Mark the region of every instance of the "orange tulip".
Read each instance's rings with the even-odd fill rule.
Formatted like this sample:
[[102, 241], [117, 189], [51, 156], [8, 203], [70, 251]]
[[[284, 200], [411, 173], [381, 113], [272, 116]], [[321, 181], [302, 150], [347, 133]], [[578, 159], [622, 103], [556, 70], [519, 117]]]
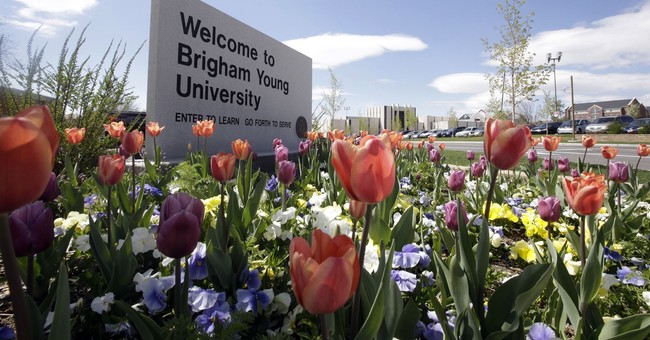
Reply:
[[327, 132], [328, 136], [328, 139], [331, 141], [340, 140], [344, 139], [345, 133], [345, 131], [343, 130], [333, 129], [335, 130], [329, 131]]
[[407, 143], [406, 144], [406, 148], [408, 151], [412, 151], [413, 149], [413, 143], [409, 142]]
[[241, 139], [237, 139], [231, 143], [231, 148], [233, 153], [237, 159], [242, 160], [247, 160], [249, 157], [251, 153], [251, 149], [250, 145], [247, 140], [242, 141]]
[[446, 147], [445, 143], [441, 143], [439, 146], [440, 151], [444, 151], [444, 150]]
[[361, 130], [360, 133], [360, 137], [362, 137], [362, 138], [368, 135], [368, 131], [364, 130]]
[[358, 220], [363, 219], [367, 209], [367, 205], [366, 203], [350, 199], [349, 206], [349, 210], [351, 215], [353, 219]]
[[604, 175], [597, 175], [593, 173], [583, 172], [580, 177], [571, 178], [563, 178], [563, 185], [565, 196], [570, 206], [577, 214], [584, 215], [594, 215], [600, 210], [603, 205], [604, 199], [604, 195], [607, 190], [607, 186]]
[[194, 124], [193, 126], [192, 124], [192, 132], [195, 136], [200, 137], [201, 137], [201, 133], [200, 126], [198, 124]]
[[340, 180], [348, 195], [352, 199], [367, 203], [377, 203], [382, 201], [393, 191], [395, 172], [395, 163], [393, 154], [389, 146], [390, 141], [388, 135], [382, 134], [381, 137], [369, 135], [363, 138], [358, 146], [346, 141], [335, 141], [332, 145], [332, 163]]
[[64, 129], [66, 137], [66, 140], [71, 144], [75, 145], [81, 143], [85, 136], [85, 133], [86, 129], [84, 128], [78, 128], [74, 127], [72, 128], [68, 128]]
[[561, 138], [556, 136], [544, 136], [542, 142], [545, 149], [545, 150], [551, 152], [556, 151], [561, 140]]
[[59, 144], [60, 137], [57, 132], [49, 110], [47, 106], [35, 106], [19, 112], [13, 117], [0, 118], [0, 213], [7, 213], [26, 204], [30, 203], [39, 198], [46, 188], [50, 180], [56, 150]]
[[109, 124], [103, 124], [105, 131], [109, 133], [109, 135], [115, 138], [120, 138], [125, 134], [126, 130], [123, 120], [118, 122], [112, 122]]
[[618, 153], [618, 149], [614, 147], [607, 146], [603, 146], [605, 147], [602, 147], [601, 152], [604, 158], [610, 160], [614, 158], [615, 158]]
[[122, 179], [125, 169], [125, 163], [124, 158], [120, 155], [115, 154], [113, 155], [103, 155], [99, 157], [98, 166], [98, 179], [101, 185], [114, 185], [118, 183]]
[[211, 157], [211, 173], [213, 177], [218, 181], [224, 183], [228, 181], [233, 177], [235, 168], [236, 158], [234, 154], [221, 152]]
[[490, 117], [486, 122], [485, 129], [484, 152], [489, 162], [501, 170], [508, 170], [514, 167], [525, 153], [532, 145], [532, 139], [530, 131], [527, 126], [517, 126], [512, 122], [508, 120], [497, 120]]
[[130, 132], [123, 135], [121, 139], [122, 147], [128, 154], [132, 155], [136, 154], [140, 152], [143, 146], [144, 142], [144, 134], [140, 131], [135, 130]]
[[332, 313], [344, 305], [354, 293], [357, 287], [360, 275], [359, 261], [353, 241], [347, 235], [339, 235], [332, 238], [317, 228], [312, 234], [312, 243], [311, 248], [307, 241], [301, 237], [294, 238], [290, 245], [290, 274], [294, 293], [299, 303], [304, 309], [313, 314], [321, 314]]
[[582, 138], [582, 145], [587, 149], [592, 147], [596, 144], [597, 140], [591, 136], [589, 135], [583, 135]]
[[309, 140], [313, 142], [319, 137], [317, 132], [311, 131], [306, 133]]
[[533, 147], [539, 144], [540, 140], [539, 138], [532, 138], [532, 143], [531, 147]]
[[392, 131], [387, 134], [389, 136], [391, 149], [395, 149], [400, 143], [402, 141], [403, 135], [400, 133], [393, 131]]
[[207, 138], [211, 136], [214, 132], [214, 121], [212, 120], [205, 120], [197, 122], [197, 123], [199, 127], [200, 135]]
[[639, 144], [637, 147], [637, 152], [638, 156], [642, 157], [650, 155], [650, 147], [649, 147], [645, 144]]
[[423, 140], [419, 142], [418, 145], [418, 149], [422, 149], [424, 146], [425, 141]]
[[151, 121], [147, 123], [146, 128], [147, 133], [152, 137], [156, 137], [159, 136], [162, 131], [165, 127], [160, 127], [158, 123], [159, 122], [155, 122]]
[[428, 139], [429, 143], [434, 143], [436, 141], [436, 137], [434, 136], [428, 136]]

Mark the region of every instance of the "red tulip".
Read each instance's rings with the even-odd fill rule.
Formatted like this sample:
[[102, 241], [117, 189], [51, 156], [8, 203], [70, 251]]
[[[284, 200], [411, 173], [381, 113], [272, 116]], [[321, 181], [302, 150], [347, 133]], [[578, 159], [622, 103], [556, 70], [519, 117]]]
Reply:
[[354, 219], [358, 220], [362, 219], [365, 215], [367, 209], [367, 205], [366, 203], [350, 199], [349, 206], [349, 210], [352, 217]]
[[172, 258], [180, 258], [189, 255], [195, 249], [199, 239], [204, 216], [204, 206], [201, 200], [192, 197], [185, 193], [177, 193], [167, 197], [163, 203], [160, 213], [160, 221], [157, 234], [156, 242], [159, 251], [165, 255]]
[[550, 152], [555, 151], [556, 151], [561, 140], [561, 138], [556, 136], [545, 136], [542, 142], [545, 149]]
[[13, 211], [9, 217], [9, 221], [14, 248], [16, 256], [20, 257], [39, 253], [47, 249], [53, 241], [54, 237], [54, 227], [52, 210], [46, 207], [42, 201], [37, 201], [33, 203], [22, 207]]
[[122, 179], [125, 169], [125, 163], [124, 158], [120, 155], [103, 155], [99, 157], [98, 166], [98, 179], [101, 185], [114, 185], [118, 183]]
[[490, 118], [486, 121], [485, 130], [484, 151], [489, 162], [499, 169], [504, 170], [512, 169], [526, 152], [532, 145], [532, 138], [528, 126], [516, 126], [512, 121], [506, 120], [497, 120]]
[[618, 149], [614, 147], [608, 146], [604, 146], [603, 148], [602, 146], [601, 152], [604, 158], [610, 160], [614, 158], [615, 158], [618, 153]]
[[151, 121], [147, 123], [146, 128], [147, 133], [152, 137], [156, 137], [159, 136], [162, 131], [165, 127], [160, 127], [158, 122], [155, 122]]
[[644, 157], [650, 155], [650, 147], [649, 147], [645, 144], [639, 144], [637, 147], [637, 155], [641, 157]]
[[238, 160], [247, 160], [249, 157], [251, 153], [251, 147], [247, 140], [245, 140], [237, 139], [231, 143], [231, 147], [234, 155], [235, 155]]
[[74, 145], [78, 144], [82, 142], [85, 136], [85, 133], [86, 129], [84, 128], [78, 128], [75, 127], [71, 128], [67, 128], [64, 130], [66, 135], [66, 139], [69, 143]]
[[292, 240], [290, 247], [290, 272], [293, 289], [298, 301], [303, 308], [313, 314], [333, 313], [347, 302], [356, 290], [360, 275], [359, 261], [353, 241], [348, 236], [339, 235], [332, 238], [317, 228], [312, 234], [312, 243], [311, 247], [305, 239], [297, 237]]
[[377, 203], [382, 201], [392, 192], [395, 179], [395, 165], [394, 156], [391, 150], [387, 145], [389, 141], [387, 135], [382, 135], [381, 139], [370, 135], [362, 139], [359, 146], [354, 145], [350, 142], [338, 140], [334, 141], [331, 147], [332, 153], [332, 164], [346, 192], [351, 199], [368, 203]]
[[595, 215], [602, 207], [604, 199], [604, 195], [607, 190], [607, 186], [604, 179], [604, 175], [596, 175], [593, 173], [583, 172], [580, 177], [576, 177], [571, 179], [567, 178], [563, 178], [563, 186], [566, 199], [573, 210], [580, 215]]
[[110, 136], [114, 137], [115, 138], [120, 138], [125, 134], [126, 130], [125, 125], [124, 127], [124, 122], [120, 121], [118, 122], [112, 122], [109, 124], [104, 124], [103, 126], [106, 132], [108, 132]]
[[38, 198], [44, 191], [50, 179], [55, 155], [60, 139], [47, 106], [36, 106], [24, 110], [11, 117], [0, 118], [0, 213], [5, 213], [32, 202]]
[[139, 131], [131, 131], [131, 132], [124, 134], [121, 139], [122, 146], [127, 153], [131, 155], [136, 154], [140, 152], [143, 146], [144, 142], [144, 136], [143, 132]]
[[234, 173], [236, 159], [235, 155], [228, 153], [221, 152], [211, 157], [211, 171], [213, 178], [222, 183], [229, 181], [233, 177]]
[[582, 138], [582, 144], [586, 149], [593, 147], [596, 143], [597, 142], [596, 139], [589, 135], [583, 135]]

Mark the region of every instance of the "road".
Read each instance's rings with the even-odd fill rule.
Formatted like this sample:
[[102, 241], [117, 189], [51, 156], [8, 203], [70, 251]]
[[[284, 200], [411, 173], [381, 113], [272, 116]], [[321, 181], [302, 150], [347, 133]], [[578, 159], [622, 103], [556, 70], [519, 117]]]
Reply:
[[[637, 154], [637, 144], [602, 144], [598, 143], [592, 148], [587, 151], [586, 162], [593, 164], [598, 164], [607, 165], [607, 160], [601, 155], [601, 147], [607, 145], [615, 147], [619, 149], [618, 155], [612, 160], [617, 161], [628, 162], [632, 167], [636, 166], [639, 157]], [[585, 150], [581, 143], [560, 143], [557, 150], [552, 154], [555, 160], [559, 156], [567, 157], [571, 162], [577, 162], [578, 158], [582, 158]], [[472, 150], [476, 152], [483, 152], [483, 142], [475, 141], [437, 141], [436, 144], [442, 142], [446, 144], [446, 149], [462, 151]], [[650, 156], [642, 157], [639, 167], [641, 169], [650, 171]], [[540, 142], [535, 148], [538, 152], [538, 156], [540, 160], [548, 156], [548, 152], [544, 148]]]

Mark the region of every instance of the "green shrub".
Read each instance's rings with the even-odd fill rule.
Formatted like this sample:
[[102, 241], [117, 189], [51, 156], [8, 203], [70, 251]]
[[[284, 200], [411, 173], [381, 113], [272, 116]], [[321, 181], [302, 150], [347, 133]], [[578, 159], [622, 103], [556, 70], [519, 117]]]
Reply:
[[621, 123], [615, 122], [608, 126], [607, 131], [608, 134], [617, 134], [622, 132], [623, 125]]

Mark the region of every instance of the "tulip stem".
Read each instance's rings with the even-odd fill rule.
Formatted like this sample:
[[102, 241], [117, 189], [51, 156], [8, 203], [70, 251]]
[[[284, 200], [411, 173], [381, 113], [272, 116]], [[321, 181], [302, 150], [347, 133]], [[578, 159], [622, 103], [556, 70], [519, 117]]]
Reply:
[[112, 207], [112, 203], [111, 197], [112, 195], [111, 190], [112, 186], [110, 184], [107, 189], [108, 193], [107, 194], [107, 210], [106, 214], [107, 218], [107, 241], [109, 250], [113, 249], [112, 248], [111, 246], [112, 242], [112, 219], [111, 215]]
[[283, 184], [281, 184], [281, 195], [282, 211], [283, 213], [286, 209], [286, 186]]
[[221, 183], [220, 194], [220, 208], [219, 215], [221, 227], [222, 237], [222, 242], [221, 246], [224, 253], [227, 253], [228, 240], [229, 236], [229, 227], [226, 223], [225, 216], [225, 205], [224, 201], [225, 197], [225, 182]]
[[[360, 271], [364, 271], [364, 266], [365, 252], [370, 225], [374, 205], [368, 205], [365, 216], [365, 220], [360, 242], [359, 255], [359, 265]], [[351, 321], [351, 333], [354, 337], [356, 334], [358, 329], [358, 325], [360, 302], [360, 289], [361, 285], [357, 285], [357, 290], [353, 298]]]
[[31, 331], [29, 327], [29, 317], [24, 292], [22, 288], [22, 283], [19, 274], [17, 260], [12, 240], [7, 213], [0, 213], [0, 251], [5, 270], [5, 274], [10, 293], [10, 298], [12, 305], [14, 316], [14, 320], [16, 328], [16, 335], [18, 340], [26, 339], [31, 339]]
[[[584, 168], [584, 165], [585, 161], [588, 148], [585, 148], [584, 155], [583, 153], [582, 164]], [[583, 169], [578, 169], [582, 172]]]
[[131, 155], [132, 165], [132, 192], [131, 203], [132, 209], [131, 213], [133, 214], [135, 213], [136, 193], [135, 179], [136, 175], [135, 163], [135, 159], [134, 155]]
[[584, 268], [586, 262], [586, 258], [585, 233], [585, 216], [580, 216], [580, 250], [581, 266]]
[[179, 258], [174, 259], [175, 269], [175, 305], [176, 309], [175, 313], [177, 319], [180, 318], [182, 310], [182, 295], [181, 272], [181, 259]]
[[327, 319], [327, 315], [325, 314], [320, 314], [319, 317], [320, 317], [321, 325], [321, 331], [322, 339], [324, 340], [328, 340], [329, 338], [329, 331]]
[[32, 254], [28, 254], [27, 257], [27, 274], [26, 289], [27, 295], [32, 296], [33, 296], [33, 292], [34, 270], [34, 255]]
[[634, 172], [635, 176], [638, 175], [638, 169], [642, 156], [639, 156], [638, 160], [636, 164]]

